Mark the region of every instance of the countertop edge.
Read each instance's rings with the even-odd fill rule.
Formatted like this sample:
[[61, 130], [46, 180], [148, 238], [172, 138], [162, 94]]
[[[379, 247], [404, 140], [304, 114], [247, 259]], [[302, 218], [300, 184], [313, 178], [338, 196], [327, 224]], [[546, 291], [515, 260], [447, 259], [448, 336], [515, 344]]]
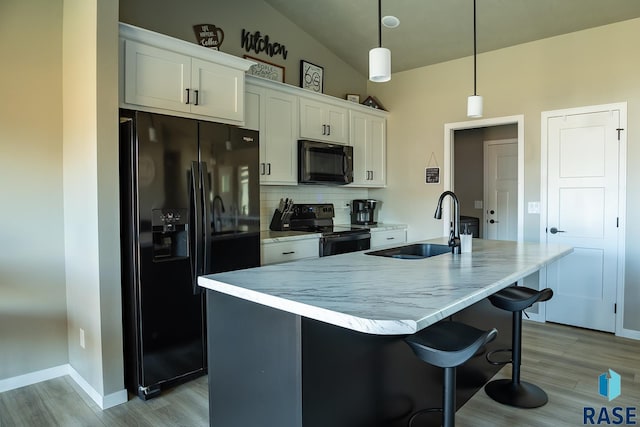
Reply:
[[469, 289], [469, 293], [446, 305], [420, 318], [410, 319], [399, 318], [393, 319], [384, 319], [366, 318], [356, 315], [325, 308], [275, 295], [221, 282], [208, 277], [198, 277], [198, 284], [204, 288], [219, 292], [291, 313], [363, 333], [382, 335], [395, 335], [412, 334], [482, 300], [486, 297], [532, 274], [568, 254], [573, 252], [573, 248], [567, 246], [557, 247], [557, 245], [548, 258], [531, 264], [525, 268], [506, 275], [492, 283], [478, 289]]

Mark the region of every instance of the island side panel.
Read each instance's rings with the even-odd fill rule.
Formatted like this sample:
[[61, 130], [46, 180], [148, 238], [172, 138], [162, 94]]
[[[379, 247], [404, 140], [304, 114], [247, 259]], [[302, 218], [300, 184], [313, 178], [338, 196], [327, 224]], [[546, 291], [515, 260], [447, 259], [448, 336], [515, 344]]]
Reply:
[[207, 317], [210, 426], [239, 427], [266, 425], [284, 427], [302, 427], [301, 321], [299, 316], [209, 290], [207, 294]]
[[[303, 427], [405, 427], [412, 412], [421, 408], [442, 407], [442, 369], [427, 364], [419, 360], [404, 341], [404, 336], [385, 336], [365, 334], [302, 317], [303, 379]], [[485, 358], [485, 352], [500, 348], [511, 348], [511, 314], [497, 309], [484, 299], [454, 315], [454, 319], [482, 329], [498, 328], [499, 332], [498, 338], [457, 370], [457, 405], [458, 409], [476, 393], [502, 367], [489, 364]], [[441, 412], [420, 417], [415, 424], [422, 426], [441, 426]]]

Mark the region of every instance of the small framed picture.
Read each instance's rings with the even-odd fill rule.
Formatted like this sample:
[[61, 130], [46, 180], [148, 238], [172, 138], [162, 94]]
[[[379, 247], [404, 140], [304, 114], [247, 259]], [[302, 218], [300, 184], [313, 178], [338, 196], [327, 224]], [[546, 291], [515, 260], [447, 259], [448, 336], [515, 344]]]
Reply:
[[360, 101], [360, 96], [357, 94], [347, 94], [345, 99], [351, 102], [358, 103], [359, 105]]
[[305, 60], [301, 60], [300, 67], [300, 87], [319, 93], [323, 93], [323, 77], [324, 71], [323, 67], [316, 65]]
[[285, 67], [280, 65], [247, 55], [243, 55], [244, 59], [248, 59], [256, 62], [257, 64], [251, 66], [247, 73], [254, 76], [260, 77], [279, 82], [284, 83], [285, 77]]

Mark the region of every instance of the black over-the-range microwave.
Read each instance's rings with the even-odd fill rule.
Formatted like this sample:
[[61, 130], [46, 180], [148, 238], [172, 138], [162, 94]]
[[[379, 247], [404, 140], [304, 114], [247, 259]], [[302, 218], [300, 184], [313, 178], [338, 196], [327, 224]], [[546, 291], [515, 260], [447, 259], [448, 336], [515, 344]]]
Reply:
[[343, 185], [353, 182], [353, 147], [345, 145], [327, 143], [308, 140], [298, 140], [298, 182], [306, 184], [324, 184]]

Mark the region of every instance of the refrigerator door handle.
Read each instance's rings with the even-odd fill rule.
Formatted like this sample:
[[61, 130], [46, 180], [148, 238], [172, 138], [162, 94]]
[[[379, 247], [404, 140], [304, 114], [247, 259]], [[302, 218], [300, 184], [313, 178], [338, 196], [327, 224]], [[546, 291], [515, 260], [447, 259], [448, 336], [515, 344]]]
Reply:
[[192, 285], [194, 295], [202, 292], [197, 283], [197, 277], [203, 274], [203, 243], [202, 216], [203, 212], [202, 205], [202, 195], [200, 187], [200, 167], [198, 161], [192, 161], [191, 172], [191, 198], [193, 202], [191, 208], [193, 209], [191, 217], [193, 222], [191, 229], [191, 235], [193, 243], [192, 247], [193, 251], [191, 258]]
[[205, 162], [201, 162], [201, 167], [200, 169], [201, 173], [202, 191], [203, 211], [202, 216], [203, 224], [204, 242], [203, 259], [204, 261], [202, 274], [207, 274], [212, 271], [211, 258], [212, 232], [213, 210], [212, 203], [209, 202], [210, 188], [210, 183], [208, 170]]

